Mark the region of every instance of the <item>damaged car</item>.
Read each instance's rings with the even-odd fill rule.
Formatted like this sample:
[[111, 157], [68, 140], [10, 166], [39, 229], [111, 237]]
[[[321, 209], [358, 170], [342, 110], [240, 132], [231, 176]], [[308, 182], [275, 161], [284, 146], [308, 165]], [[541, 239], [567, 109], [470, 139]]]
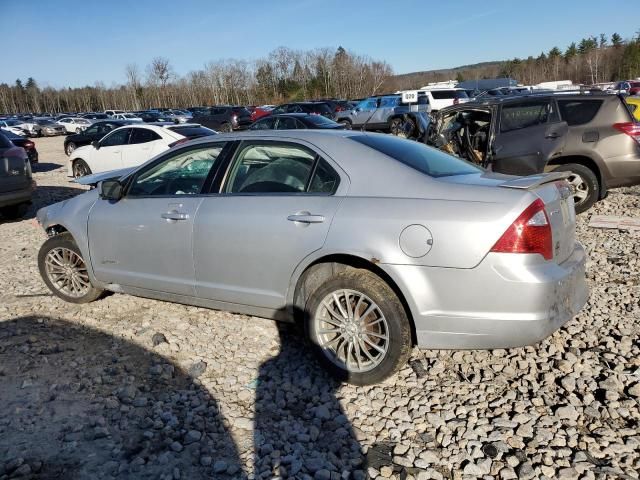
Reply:
[[640, 125], [636, 123], [623, 99], [619, 96], [574, 93], [558, 95], [553, 94], [498, 97], [492, 97], [443, 109], [436, 113], [430, 126], [427, 143], [492, 171], [512, 175], [529, 175], [552, 171], [569, 172], [568, 179], [573, 192], [576, 211], [580, 213], [587, 210], [597, 201], [605, 197], [607, 189], [640, 184]]

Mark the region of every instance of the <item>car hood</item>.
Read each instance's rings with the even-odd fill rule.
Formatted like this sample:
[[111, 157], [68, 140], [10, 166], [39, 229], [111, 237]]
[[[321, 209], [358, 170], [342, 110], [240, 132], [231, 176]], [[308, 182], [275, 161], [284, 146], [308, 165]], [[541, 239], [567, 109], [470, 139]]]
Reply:
[[109, 179], [122, 178], [126, 176], [133, 171], [136, 167], [130, 167], [132, 168], [127, 168], [103, 172], [85, 176], [72, 180], [78, 184], [87, 185], [96, 185], [98, 182]]

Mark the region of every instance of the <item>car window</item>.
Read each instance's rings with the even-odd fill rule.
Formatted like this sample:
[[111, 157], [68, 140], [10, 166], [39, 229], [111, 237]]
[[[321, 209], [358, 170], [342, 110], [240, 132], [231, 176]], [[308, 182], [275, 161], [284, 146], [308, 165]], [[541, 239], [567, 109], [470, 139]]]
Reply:
[[398, 105], [399, 103], [400, 97], [383, 97], [380, 103], [380, 107], [394, 107]]
[[253, 124], [250, 128], [252, 130], [258, 130], [273, 129], [274, 125], [275, 118], [271, 117], [263, 119], [262, 119]]
[[297, 124], [295, 119], [290, 117], [279, 117], [278, 120], [277, 124], [276, 129], [281, 130], [290, 129], [294, 129], [298, 128]]
[[361, 110], [368, 110], [375, 109], [376, 107], [376, 99], [366, 99], [357, 104], [356, 108], [360, 109]]
[[98, 125], [92, 125], [91, 127], [87, 128], [84, 132], [84, 134], [86, 134], [90, 135], [99, 133], [100, 126]]
[[282, 105], [273, 109], [271, 113], [274, 114], [278, 114], [285, 113], [287, 106], [288, 105]]
[[117, 130], [105, 137], [100, 143], [100, 147], [106, 147], [124, 145], [128, 143], [129, 134], [131, 129], [127, 128], [123, 128], [125, 129]]
[[438, 100], [445, 99], [464, 99], [469, 98], [465, 90], [431, 90], [431, 94], [433, 98]]
[[388, 156], [431, 177], [439, 177], [480, 173], [484, 170], [466, 161], [420, 143], [409, 141], [393, 136], [354, 135], [349, 138]]
[[[317, 126], [321, 128], [326, 128], [335, 127], [338, 123], [321, 115], [310, 115], [305, 117], [305, 121], [313, 125]], [[307, 128], [306, 126], [302, 128]]]
[[547, 123], [552, 114], [550, 102], [546, 101], [537, 101], [539, 102], [516, 103], [507, 105], [503, 105], [500, 118], [500, 132], [507, 132], [530, 127]]
[[226, 185], [223, 191], [227, 193], [301, 193], [305, 191], [313, 166], [316, 154], [307, 148], [300, 145], [284, 143], [260, 142], [245, 145], [239, 149], [231, 168]]
[[304, 111], [300, 105], [292, 104], [294, 105], [289, 105], [288, 109], [287, 107], [287, 112], [290, 113], [303, 113]]
[[317, 165], [309, 186], [308, 193], [322, 193], [333, 194], [337, 189], [339, 182], [339, 176], [334, 169], [330, 166], [326, 160], [320, 158]]
[[148, 129], [142, 128], [133, 128], [129, 144], [140, 144], [149, 142], [161, 139], [160, 135], [153, 131]]
[[221, 142], [203, 147], [181, 151], [171, 154], [166, 158], [139, 173], [133, 181], [127, 194], [129, 196], [192, 195], [201, 193], [205, 181], [211, 169], [225, 146], [225, 142]]
[[599, 110], [603, 100], [558, 100], [558, 106], [562, 119], [567, 122], [568, 125], [580, 125], [588, 123], [593, 119]]

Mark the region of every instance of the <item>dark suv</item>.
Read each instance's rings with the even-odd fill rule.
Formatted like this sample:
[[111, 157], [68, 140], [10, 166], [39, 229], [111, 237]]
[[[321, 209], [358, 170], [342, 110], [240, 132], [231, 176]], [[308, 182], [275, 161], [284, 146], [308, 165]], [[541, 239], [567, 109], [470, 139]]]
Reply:
[[22, 216], [26, 210], [26, 206], [30, 203], [32, 194], [33, 187], [31, 166], [27, 154], [23, 148], [14, 145], [4, 134], [0, 133], [0, 156], [3, 160], [0, 164], [0, 215], [5, 218], [9, 218], [13, 219]]
[[252, 124], [251, 113], [245, 107], [231, 106], [214, 106], [204, 109], [200, 109], [193, 112], [192, 123], [198, 123], [206, 127], [222, 132], [230, 132], [236, 130], [242, 130], [247, 128]]
[[436, 113], [428, 136], [428, 143], [497, 172], [516, 175], [528, 175], [552, 170], [571, 172], [569, 180], [573, 190], [576, 212], [584, 212], [606, 195], [607, 189], [640, 184], [640, 124], [636, 123], [621, 95], [573, 93], [492, 97], [443, 109]]
[[289, 113], [304, 113], [321, 115], [334, 120], [334, 112], [330, 105], [326, 102], [322, 101], [320, 102], [298, 102], [283, 104], [276, 107], [269, 113], [273, 115]]

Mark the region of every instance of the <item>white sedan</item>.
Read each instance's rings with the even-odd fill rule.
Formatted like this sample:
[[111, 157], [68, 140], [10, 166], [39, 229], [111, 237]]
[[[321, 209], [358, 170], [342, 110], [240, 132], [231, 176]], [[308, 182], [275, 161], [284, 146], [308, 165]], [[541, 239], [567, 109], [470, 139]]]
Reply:
[[66, 117], [57, 121], [56, 123], [64, 126], [68, 134], [69, 133], [80, 133], [91, 125], [91, 121], [87, 119], [83, 118], [75, 117]]
[[26, 136], [25, 129], [21, 128], [22, 122], [16, 120], [10, 119], [5, 120], [0, 120], [0, 129], [5, 130], [20, 136]]
[[113, 170], [141, 165], [151, 158], [175, 145], [191, 139], [216, 134], [217, 132], [197, 124], [172, 124], [164, 125], [134, 124], [117, 128], [111, 131], [100, 140], [74, 150], [69, 159], [68, 170], [68, 176], [76, 177]]
[[143, 122], [143, 119], [131, 113], [119, 113], [112, 116], [113, 119], [123, 120], [134, 121]]

